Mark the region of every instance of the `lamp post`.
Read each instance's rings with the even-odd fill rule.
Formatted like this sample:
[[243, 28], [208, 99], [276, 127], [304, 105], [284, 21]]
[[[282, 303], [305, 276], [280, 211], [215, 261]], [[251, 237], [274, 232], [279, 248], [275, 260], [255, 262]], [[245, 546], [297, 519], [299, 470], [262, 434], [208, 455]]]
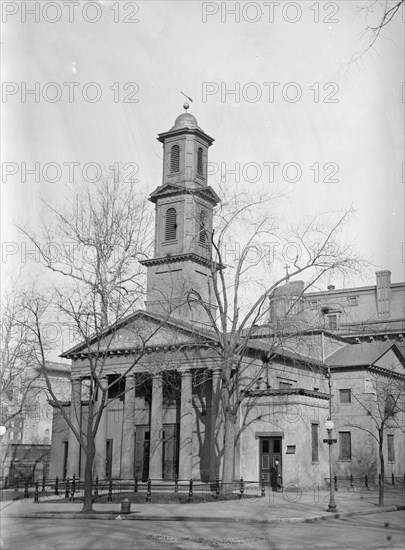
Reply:
[[333, 471], [332, 470], [332, 444], [337, 442], [337, 440], [332, 438], [332, 432], [334, 425], [332, 420], [329, 417], [324, 424], [328, 434], [328, 438], [323, 440], [323, 442], [328, 444], [329, 448], [329, 464], [330, 486], [330, 499], [327, 511], [331, 512], [335, 512], [337, 510], [337, 506], [334, 499]]

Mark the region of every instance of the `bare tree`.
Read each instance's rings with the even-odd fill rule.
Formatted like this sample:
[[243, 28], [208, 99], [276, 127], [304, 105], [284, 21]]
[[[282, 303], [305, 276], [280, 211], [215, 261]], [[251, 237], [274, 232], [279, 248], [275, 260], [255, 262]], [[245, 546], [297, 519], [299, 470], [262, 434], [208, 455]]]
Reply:
[[[123, 381], [136, 364], [144, 357], [148, 342], [161, 326], [133, 332], [129, 324], [124, 323], [142, 300], [145, 286], [145, 279], [139, 259], [147, 255], [150, 245], [150, 216], [143, 201], [138, 198], [132, 186], [124, 185], [120, 182], [102, 180], [93, 189], [76, 187], [70, 195], [67, 206], [62, 210], [47, 204], [44, 224], [39, 235], [26, 228], [20, 228], [23, 234], [34, 243], [43, 264], [48, 270], [62, 277], [63, 288], [58, 280], [53, 291], [47, 290], [47, 294], [26, 296], [25, 307], [28, 317], [22, 327], [29, 332], [31, 341], [36, 345], [36, 359], [54, 405], [59, 411], [85, 454], [84, 497], [83, 511], [92, 510], [92, 483], [96, 436], [110, 390], [122, 387]], [[44, 328], [48, 319], [57, 319], [63, 331], [68, 327], [73, 330], [78, 347], [77, 357], [81, 357], [86, 365], [86, 423], [79, 423], [77, 418], [67, 413], [65, 404], [55, 392], [46, 369], [46, 364], [52, 345], [47, 338]], [[117, 346], [117, 332], [122, 329], [126, 331], [126, 345], [119, 342], [118, 347], [127, 346], [129, 359], [127, 366], [112, 376], [108, 353]]]
[[81, 300], [93, 302], [99, 313], [94, 329], [107, 326], [126, 314], [141, 298], [145, 288], [145, 272], [139, 260], [148, 256], [152, 241], [152, 213], [144, 199], [137, 194], [132, 184], [125, 184], [114, 179], [102, 179], [91, 186], [76, 186], [68, 193], [62, 209], [44, 202], [43, 225], [39, 234], [19, 225], [20, 232], [33, 243], [44, 266], [54, 273], [62, 276], [63, 284], [68, 284]]
[[[295, 309], [303, 292], [313, 286], [329, 273], [346, 277], [359, 269], [361, 262], [350, 246], [339, 242], [339, 235], [350, 216], [350, 211], [332, 219], [329, 214], [325, 219], [319, 215], [304, 223], [292, 228], [283, 235], [275, 219], [269, 215], [270, 206], [263, 196], [253, 203], [246, 197], [244, 201], [238, 196], [222, 205], [217, 215], [216, 229], [211, 236], [212, 251], [210, 293], [218, 310], [214, 310], [206, 304], [198, 290], [192, 290], [189, 294], [189, 301], [205, 308], [211, 332], [217, 343], [213, 348], [217, 356], [220, 373], [220, 390], [224, 422], [223, 483], [233, 482], [233, 474], [237, 415], [242, 402], [248, 392], [262, 375], [275, 352], [280, 352], [284, 340], [299, 329]], [[269, 298], [286, 282], [304, 275], [308, 281], [297, 296], [292, 296], [272, 335], [268, 336], [266, 353], [261, 367], [252, 372], [252, 363], [247, 352], [252, 345], [252, 340], [264, 322], [268, 321], [270, 310]], [[226, 244], [231, 240], [236, 225], [238, 234], [243, 236], [238, 243], [238, 257], [228, 266], [225, 258]], [[291, 261], [284, 257], [277, 258], [272, 249], [276, 240], [285, 251], [287, 246], [294, 251]], [[280, 274], [280, 262], [288, 261], [285, 275]], [[265, 212], [260, 216], [259, 204], [264, 205]]]
[[35, 389], [38, 375], [32, 368], [35, 357], [35, 350], [30, 338], [26, 320], [28, 316], [24, 306], [24, 293], [15, 282], [10, 282], [2, 293], [1, 314], [1, 362], [0, 377], [2, 402], [1, 413], [1, 423], [7, 426], [14, 418], [19, 417], [23, 412], [29, 393]]
[[344, 424], [349, 427], [353, 427], [369, 434], [371, 438], [375, 440], [378, 445], [378, 453], [379, 459], [381, 480], [379, 484], [379, 506], [384, 505], [384, 480], [385, 470], [384, 443], [386, 431], [391, 428], [399, 430], [400, 434], [405, 434], [405, 428], [404, 414], [405, 410], [405, 375], [394, 372], [381, 372], [373, 373], [371, 381], [372, 387], [368, 393], [359, 394], [361, 393], [351, 392], [356, 403], [358, 403], [364, 414], [371, 419], [372, 426], [367, 426], [361, 423], [351, 422]]
[[367, 45], [360, 51], [355, 54], [352, 58], [352, 62], [356, 61], [366, 53], [374, 48], [375, 45], [379, 38], [384, 37], [384, 31], [389, 27], [393, 20], [399, 17], [405, 6], [405, 0], [371, 0], [359, 8], [360, 11], [365, 13], [367, 21], [375, 16], [374, 15], [376, 11], [375, 22], [369, 24], [368, 22], [362, 34], [366, 37]]
[[[37, 348], [37, 361], [40, 366], [41, 375], [45, 380], [53, 406], [57, 408], [69, 429], [74, 435], [85, 455], [84, 490], [83, 512], [92, 511], [93, 466], [96, 454], [96, 438], [102, 417], [107, 406], [110, 391], [114, 391], [115, 397], [123, 397], [126, 392], [124, 380], [141, 361], [147, 352], [148, 343], [165, 323], [164, 320], [153, 328], [146, 326], [141, 331], [138, 325], [134, 330], [130, 323], [126, 324], [124, 320], [94, 331], [94, 326], [99, 327], [99, 311], [98, 307], [91, 312], [80, 302], [75, 304], [71, 297], [67, 299], [65, 304], [60, 302], [55, 306], [55, 297], [51, 300], [37, 295], [26, 301], [26, 310], [29, 314], [28, 328]], [[66, 409], [65, 402], [55, 390], [46, 367], [49, 348], [44, 329], [44, 322], [50, 315], [54, 315], [57, 310], [60, 315], [64, 315], [73, 322], [81, 341], [76, 354], [86, 365], [86, 394], [77, 396], [85, 406], [85, 414], [79, 418]], [[119, 343], [120, 352], [126, 346], [129, 360], [123, 369], [115, 369], [109, 362], [109, 354], [116, 349], [118, 332], [123, 329], [126, 333], [126, 344]], [[154, 373], [150, 370], [146, 375], [150, 376]]]

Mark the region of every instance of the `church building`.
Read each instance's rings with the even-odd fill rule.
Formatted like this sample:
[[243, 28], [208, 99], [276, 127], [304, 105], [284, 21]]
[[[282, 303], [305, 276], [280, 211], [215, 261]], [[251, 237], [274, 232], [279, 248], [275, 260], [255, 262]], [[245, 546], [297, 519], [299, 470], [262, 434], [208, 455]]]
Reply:
[[[211, 249], [209, 236], [213, 226], [213, 212], [220, 199], [207, 182], [208, 151], [214, 140], [200, 128], [185, 103], [186, 112], [177, 117], [172, 128], [157, 137], [163, 146], [163, 180], [149, 198], [155, 205], [154, 256], [142, 262], [147, 267], [147, 298], [144, 310], [139, 310], [106, 330], [103, 338], [94, 343], [98, 351], [105, 349], [107, 358], [103, 375], [107, 384], [130, 369], [136, 342], [146, 341], [145, 353], [121, 383], [112, 386], [97, 432], [94, 472], [101, 480], [111, 478], [153, 480], [191, 479], [208, 482], [220, 477], [224, 442], [219, 358], [215, 352], [216, 338], [208, 323], [206, 309], [215, 312], [216, 304], [208, 283], [211, 276]], [[271, 355], [271, 360], [267, 360], [272, 327], [270, 323], [258, 329], [246, 349], [246, 383], [254, 378], [255, 384], [246, 391], [238, 416], [235, 443], [234, 479], [270, 482], [270, 469], [276, 464], [283, 485], [294, 484], [309, 487], [316, 483], [323, 485], [329, 474], [327, 436], [324, 424], [332, 410], [335, 416], [338, 442], [334, 458], [336, 470], [341, 475], [378, 474], [377, 449], [370, 443], [367, 465], [361, 457], [367, 432], [346, 427], [346, 418], [358, 410], [350, 391], [373, 396], [371, 379], [375, 374], [403, 379], [405, 362], [400, 343], [388, 337], [380, 341], [360, 340], [334, 330], [334, 326], [305, 326], [299, 337], [292, 335], [289, 342]], [[50, 478], [84, 477], [85, 456], [58, 409], [54, 407]], [[86, 345], [82, 343], [63, 353], [62, 357], [71, 360], [71, 400], [64, 405], [77, 429], [85, 430], [86, 422], [86, 381], [89, 371], [89, 359]], [[390, 432], [389, 472], [399, 476], [404, 455], [404, 443], [394, 425]], [[207, 307], [190, 306], [185, 298], [192, 289], [198, 290]], [[312, 308], [322, 300], [312, 293], [308, 302]], [[275, 295], [273, 311], [278, 309]]]

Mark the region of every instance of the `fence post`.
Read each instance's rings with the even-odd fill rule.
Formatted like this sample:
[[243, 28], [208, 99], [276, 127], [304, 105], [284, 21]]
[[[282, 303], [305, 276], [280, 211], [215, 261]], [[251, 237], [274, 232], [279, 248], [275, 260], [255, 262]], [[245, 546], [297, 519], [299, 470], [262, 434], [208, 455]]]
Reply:
[[137, 493], [138, 491], [138, 477], [139, 476], [135, 475], [134, 486], [134, 493]]
[[46, 478], [45, 473], [42, 478], [42, 492], [45, 492]]
[[219, 494], [220, 490], [219, 492], [220, 487], [219, 482], [219, 476], [217, 473], [216, 477], [216, 481], [215, 494], [215, 498], [217, 499], [219, 498]]
[[239, 497], [242, 498], [243, 498], [244, 490], [244, 481], [242, 476], [240, 479], [240, 493]]
[[351, 473], [350, 478], [350, 488], [354, 490], [354, 485], [353, 476]]
[[151, 481], [149, 477], [147, 484], [147, 487], [146, 502], [149, 503], [151, 502]]
[[174, 492], [177, 493], [178, 493], [178, 477], [176, 473], [175, 478], [175, 485]]
[[73, 474], [72, 483], [72, 492], [75, 493], [76, 491], [75, 492], [76, 486], [76, 479], [75, 474]]
[[4, 489], [7, 489], [8, 487], [8, 476], [6, 476], [5, 479], [4, 485]]
[[65, 498], [69, 498], [69, 478], [66, 478], [65, 485]]
[[28, 480], [25, 480], [24, 493], [24, 498], [28, 498], [29, 497], [28, 486]]
[[37, 503], [39, 502], [39, 482], [37, 481], [35, 481], [34, 502]]
[[394, 487], [395, 483], [395, 477], [393, 472], [392, 474], [392, 484]]
[[58, 485], [59, 482], [58, 475], [55, 480], [55, 487], [54, 494], [57, 495], [59, 494]]
[[110, 502], [112, 501], [112, 481], [110, 478], [109, 482], [108, 491], [107, 501]]
[[338, 490], [337, 474], [336, 476], [335, 474], [334, 479], [334, 489], [336, 493]]
[[193, 502], [193, 481], [191, 478], [189, 484], [189, 488], [188, 503]]
[[369, 489], [368, 480], [368, 476], [366, 473], [365, 478], [365, 486], [367, 490]]
[[98, 496], [99, 493], [98, 488], [99, 482], [99, 478], [97, 474], [95, 482], [95, 496]]
[[265, 497], [265, 482], [264, 475], [262, 475], [261, 486], [261, 497]]

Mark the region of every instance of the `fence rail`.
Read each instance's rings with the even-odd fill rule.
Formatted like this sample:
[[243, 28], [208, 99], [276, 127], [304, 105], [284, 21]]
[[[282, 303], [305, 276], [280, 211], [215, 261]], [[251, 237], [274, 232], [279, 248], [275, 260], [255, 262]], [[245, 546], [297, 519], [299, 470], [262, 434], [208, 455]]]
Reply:
[[[198, 500], [227, 499], [237, 499], [253, 497], [264, 497], [266, 492], [266, 486], [264, 481], [240, 479], [231, 483], [225, 484], [217, 477], [214, 481], [204, 482], [174, 478], [174, 480], [166, 481], [151, 479], [144, 481], [140, 480], [136, 477], [132, 479], [119, 479], [101, 480], [97, 477], [93, 482], [92, 489], [93, 499], [95, 500], [107, 497], [108, 501], [116, 500], [120, 495], [128, 495], [128, 493], [141, 493], [145, 495], [145, 502], [152, 502], [154, 493], [173, 493], [186, 498], [187, 502], [193, 502], [194, 498], [198, 496]], [[37, 479], [14, 480], [10, 483], [7, 477], [0, 478], [0, 486], [1, 492], [8, 491], [14, 492], [13, 498], [29, 498], [34, 497], [35, 502], [39, 499], [57, 497], [73, 500], [82, 498], [84, 493], [84, 480], [75, 477], [62, 480], [58, 478], [52, 479], [44, 477]], [[381, 475], [373, 476], [334, 476], [333, 481], [336, 492], [340, 488], [356, 490], [366, 490], [377, 487], [382, 482]], [[388, 488], [393, 487], [405, 487], [405, 475], [393, 475], [384, 477], [384, 486]], [[298, 484], [292, 483], [280, 488], [287, 491]], [[325, 488], [329, 488], [330, 478], [325, 478]]]
[[[202, 482], [191, 480], [181, 480], [177, 478], [170, 481], [166, 481], [150, 479], [143, 481], [137, 478], [131, 479], [119, 479], [101, 480], [97, 477], [93, 482], [92, 488], [93, 500], [107, 497], [108, 502], [114, 500], [121, 495], [128, 495], [128, 493], [143, 493], [147, 502], [151, 502], [153, 493], [171, 493], [186, 497], [188, 502], [193, 502], [194, 497], [198, 496], [199, 500], [226, 499], [237, 499], [255, 496], [261, 497], [265, 495], [265, 487], [264, 482], [245, 480], [241, 478], [240, 480], [225, 484], [218, 478], [209, 482]], [[30, 479], [14, 481], [10, 484], [7, 478], [0, 478], [0, 487], [3, 491], [14, 491], [14, 498], [28, 498], [33, 497], [36, 502], [45, 497], [49, 498], [53, 496], [72, 500], [82, 498], [84, 493], [84, 480], [75, 477], [62, 480], [58, 478], [48, 480], [45, 476], [36, 480]]]

